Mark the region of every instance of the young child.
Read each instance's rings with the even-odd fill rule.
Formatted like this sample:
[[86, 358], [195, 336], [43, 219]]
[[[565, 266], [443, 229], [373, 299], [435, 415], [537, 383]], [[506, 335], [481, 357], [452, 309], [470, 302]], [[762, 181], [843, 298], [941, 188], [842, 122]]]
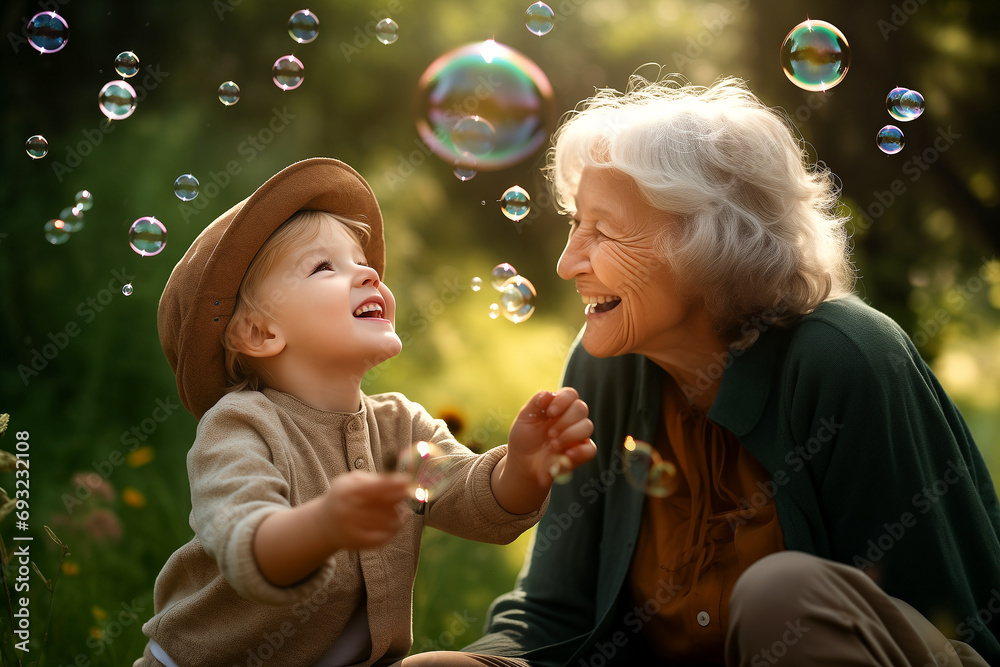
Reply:
[[[401, 343], [394, 330], [395, 301], [383, 281], [384, 247], [381, 213], [369, 186], [353, 169], [334, 159], [316, 158], [290, 165], [206, 228], [195, 240], [167, 280], [158, 311], [159, 335], [184, 405], [199, 421], [195, 442], [187, 457], [195, 537], [171, 556], [155, 582], [154, 617], [142, 626], [150, 641], [135, 666], [175, 665], [388, 665], [404, 659], [411, 645], [412, 591], [422, 528], [426, 524], [466, 538], [507, 544], [541, 517], [552, 481], [551, 464], [557, 458], [575, 467], [595, 454], [587, 408], [572, 389], [538, 393], [520, 411], [509, 433], [509, 444], [476, 456], [455, 440], [443, 423], [397, 392], [367, 396], [359, 389], [364, 372], [400, 352]], [[384, 468], [418, 441], [432, 442], [453, 465], [447, 472], [455, 481], [412, 512], [410, 477]], [[451, 653], [448, 664], [481, 664], [474, 657]]]

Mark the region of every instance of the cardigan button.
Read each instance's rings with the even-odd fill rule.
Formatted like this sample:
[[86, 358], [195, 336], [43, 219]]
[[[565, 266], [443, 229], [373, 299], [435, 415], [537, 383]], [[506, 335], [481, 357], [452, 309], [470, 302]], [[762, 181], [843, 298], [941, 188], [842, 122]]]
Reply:
[[705, 627], [709, 625], [710, 621], [710, 615], [705, 611], [701, 611], [697, 614], [696, 619], [700, 626]]
[[365, 460], [361, 457], [359, 457], [355, 459], [354, 464], [355, 469], [360, 469], [364, 468], [365, 464]]
[[354, 433], [360, 430], [361, 426], [360, 419], [356, 418], [350, 421], [348, 425], [348, 432]]

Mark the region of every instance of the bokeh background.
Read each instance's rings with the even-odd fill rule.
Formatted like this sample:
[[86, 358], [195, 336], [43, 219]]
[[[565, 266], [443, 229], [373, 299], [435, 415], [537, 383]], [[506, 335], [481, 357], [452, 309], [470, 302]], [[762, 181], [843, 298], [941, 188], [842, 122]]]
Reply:
[[[565, 353], [583, 318], [579, 299], [553, 272], [567, 227], [547, 203], [539, 173], [542, 149], [514, 165], [460, 182], [447, 162], [424, 152], [415, 124], [418, 78], [435, 57], [464, 44], [492, 38], [524, 53], [549, 76], [556, 115], [569, 110], [599, 87], [624, 88], [631, 73], [679, 72], [698, 85], [724, 75], [741, 76], [768, 105], [785, 109], [813, 158], [826, 164], [840, 177], [843, 204], [854, 213], [854, 257], [859, 270], [858, 294], [906, 327], [965, 415], [996, 478], [1000, 478], [1000, 270], [1000, 176], [997, 123], [1000, 3], [973, 0], [823, 1], [557, 0], [553, 32], [538, 38], [523, 25], [528, 0], [342, 0], [313, 3], [187, 0], [139, 3], [92, 0], [5, 1], [2, 8], [3, 148], [0, 158], [0, 413], [11, 414], [0, 448], [14, 450], [18, 431], [30, 435], [30, 554], [40, 573], [30, 573], [31, 651], [14, 655], [4, 599], [0, 599], [3, 664], [128, 665], [142, 650], [141, 622], [151, 616], [153, 579], [170, 553], [191, 537], [184, 458], [197, 424], [181, 407], [156, 336], [155, 313], [159, 294], [174, 263], [206, 224], [290, 162], [319, 155], [341, 158], [366, 176], [381, 203], [387, 229], [387, 280], [398, 300], [397, 328], [408, 340], [403, 354], [372, 372], [366, 391], [400, 390], [447, 420], [470, 446], [483, 449], [503, 443], [514, 412], [535, 390], [557, 386]], [[414, 651], [459, 648], [479, 637], [489, 601], [512, 586], [529, 535], [504, 548], [470, 543], [428, 530], [415, 590]], [[809, 93], [790, 84], [778, 64], [778, 50], [789, 29], [807, 18], [828, 20], [845, 32], [853, 51], [847, 79], [827, 93]], [[538, 288], [537, 310], [518, 325], [487, 315], [498, 294], [488, 286], [491, 267], [509, 261]], [[142, 70], [132, 81], [141, 95], [134, 116], [109, 126], [95, 104], [100, 86], [115, 78], [113, 58], [126, 49], [139, 55]], [[907, 146], [894, 157], [877, 151], [874, 133], [889, 122], [884, 96], [896, 85], [920, 90], [927, 102], [924, 116], [903, 126]], [[37, 11], [56, 9], [71, 26], [67, 48], [41, 56], [23, 40], [24, 25]], [[95, 197], [83, 228], [62, 245], [48, 244], [41, 229], [84, 188]], [[156, 257], [138, 257], [126, 242], [132, 221], [154, 215], [168, 227], [167, 248]], [[270, 80], [273, 60], [292, 52], [307, 65], [302, 87], [283, 93]], [[496, 200], [512, 184], [530, 191], [536, 206], [518, 225], [503, 217]], [[286, 31], [290, 14], [307, 6], [321, 19], [318, 40], [297, 46]], [[183, 172], [198, 175], [204, 188], [199, 201], [180, 203], [171, 186]], [[373, 38], [374, 21], [388, 14], [400, 25], [398, 42], [385, 46]], [[231, 78], [243, 88], [239, 104], [226, 108], [217, 99], [218, 84]], [[23, 142], [34, 133], [47, 137], [51, 152], [39, 161], [26, 156]], [[8, 552], [18, 531], [11, 514], [0, 525]], [[14, 494], [14, 473], [0, 473], [0, 486]], [[280, 126], [259, 149], [246, 142]], [[488, 284], [478, 293], [469, 286], [477, 275]], [[123, 278], [135, 287], [131, 297], [120, 293]], [[70, 553], [45, 535], [49, 525]]]

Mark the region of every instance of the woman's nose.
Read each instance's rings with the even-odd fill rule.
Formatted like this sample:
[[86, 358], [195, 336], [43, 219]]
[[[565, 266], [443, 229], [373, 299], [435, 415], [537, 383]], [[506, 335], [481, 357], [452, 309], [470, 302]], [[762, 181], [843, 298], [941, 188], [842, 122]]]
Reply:
[[571, 280], [582, 273], [586, 273], [589, 269], [589, 258], [582, 244], [579, 239], [579, 235], [571, 233], [568, 239], [565, 247], [557, 263], [557, 273], [562, 279]]

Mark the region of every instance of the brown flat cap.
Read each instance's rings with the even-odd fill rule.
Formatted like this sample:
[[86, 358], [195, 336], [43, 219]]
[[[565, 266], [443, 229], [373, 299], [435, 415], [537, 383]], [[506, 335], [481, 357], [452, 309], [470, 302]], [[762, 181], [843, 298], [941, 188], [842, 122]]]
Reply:
[[320, 210], [365, 222], [371, 227], [371, 235], [365, 250], [367, 261], [383, 276], [385, 259], [383, 223], [378, 204], [367, 182], [350, 166], [332, 158], [312, 158], [292, 164], [272, 177], [249, 197], [231, 208], [202, 231], [172, 271], [160, 299], [157, 317], [160, 342], [170, 366], [175, 374], [181, 403], [198, 419], [222, 397], [229, 384], [226, 373], [223, 333], [234, 312], [239, 287], [252, 260], [268, 238], [281, 224], [300, 210]]

